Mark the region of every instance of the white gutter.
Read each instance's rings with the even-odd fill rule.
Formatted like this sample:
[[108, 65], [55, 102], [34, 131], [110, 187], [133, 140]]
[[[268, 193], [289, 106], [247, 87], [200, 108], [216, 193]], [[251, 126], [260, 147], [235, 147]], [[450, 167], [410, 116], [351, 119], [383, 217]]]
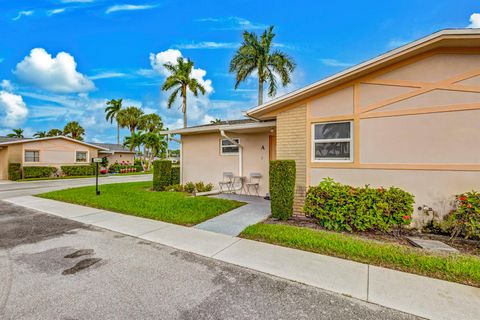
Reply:
[[229, 141], [236, 146], [240, 147], [239, 148], [239, 176], [242, 177], [243, 175], [243, 147], [242, 145], [238, 143], [227, 135], [224, 130], [220, 130], [220, 132], [221, 136]]

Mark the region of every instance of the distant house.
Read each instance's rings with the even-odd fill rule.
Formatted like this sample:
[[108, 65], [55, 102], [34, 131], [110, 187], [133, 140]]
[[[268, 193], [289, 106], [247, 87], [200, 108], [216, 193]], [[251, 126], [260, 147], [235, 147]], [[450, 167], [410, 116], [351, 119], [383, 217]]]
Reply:
[[91, 162], [91, 158], [98, 157], [107, 157], [110, 164], [123, 161], [133, 164], [134, 160], [134, 152], [130, 151], [122, 146], [114, 144], [107, 144], [89, 143], [62, 136], [55, 137], [35, 138], [16, 138], [0, 137], [0, 179], [8, 179], [8, 163], [19, 163], [23, 166], [53, 166], [59, 168], [65, 165], [84, 165]]
[[[296, 179], [295, 210], [300, 213], [307, 188], [328, 177], [349, 185], [396, 186], [415, 194], [415, 208], [431, 207], [441, 215], [451, 211], [454, 195], [474, 189], [480, 190], [480, 149], [478, 145], [480, 133], [480, 29], [455, 29], [440, 31], [391, 51], [300, 89], [274, 99], [250, 110], [245, 114], [251, 119], [168, 131], [181, 135], [181, 168], [182, 182], [201, 180], [217, 184], [224, 171], [247, 177], [252, 172], [262, 173], [261, 189], [264, 194], [268, 189], [268, 161], [274, 159], [292, 159], [296, 161]], [[422, 218], [422, 209], [413, 216], [417, 219]]]

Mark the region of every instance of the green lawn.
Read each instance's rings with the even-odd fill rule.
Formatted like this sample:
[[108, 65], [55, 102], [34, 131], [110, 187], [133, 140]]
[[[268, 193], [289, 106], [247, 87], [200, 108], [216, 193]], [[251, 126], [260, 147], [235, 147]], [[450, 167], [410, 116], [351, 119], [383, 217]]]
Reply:
[[427, 253], [419, 249], [400, 245], [381, 243], [344, 234], [287, 225], [261, 223], [246, 228], [240, 236], [245, 238], [327, 255], [408, 272], [460, 283], [480, 287], [480, 258], [472, 255], [454, 254], [447, 255]]
[[152, 186], [152, 182], [134, 182], [132, 183], [123, 183], [100, 185], [101, 196], [95, 196], [95, 186], [74, 188], [50, 192], [38, 195], [39, 197], [83, 205], [117, 212], [142, 217], [188, 226], [197, 224], [238, 207], [245, 203], [230, 200], [205, 197], [193, 197], [185, 193], [169, 192], [159, 192], [149, 191]]

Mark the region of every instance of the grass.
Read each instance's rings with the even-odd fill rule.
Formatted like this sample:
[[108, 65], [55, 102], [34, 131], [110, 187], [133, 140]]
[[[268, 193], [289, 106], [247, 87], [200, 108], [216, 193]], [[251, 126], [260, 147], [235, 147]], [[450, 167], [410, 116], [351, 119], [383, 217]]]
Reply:
[[428, 253], [422, 250], [401, 245], [381, 243], [344, 234], [287, 225], [259, 223], [246, 228], [240, 236], [245, 238], [317, 253], [333, 256], [368, 264], [375, 265], [407, 272], [460, 283], [480, 287], [480, 258], [471, 255], [455, 254], [440, 254]]
[[74, 188], [50, 192], [38, 195], [39, 197], [67, 202], [97, 208], [103, 209], [136, 216], [182, 225], [190, 226], [204, 221], [243, 205], [244, 203], [230, 200], [204, 197], [193, 197], [185, 193], [169, 192], [158, 192], [150, 191], [153, 182], [135, 182], [131, 183], [123, 183], [100, 185], [101, 196], [95, 196], [95, 187], [93, 186]]
[[[37, 181], [46, 180], [61, 180], [70, 179], [89, 178], [93, 178], [96, 176], [94, 175], [84, 175], [82, 176], [72, 176], [52, 177], [32, 178], [28, 178], [17, 180], [17, 182]], [[132, 172], [128, 173], [108, 174], [99, 174], [99, 178], [105, 177], [116, 176], [124, 176], [137, 175], [150, 174], [153, 172]]]

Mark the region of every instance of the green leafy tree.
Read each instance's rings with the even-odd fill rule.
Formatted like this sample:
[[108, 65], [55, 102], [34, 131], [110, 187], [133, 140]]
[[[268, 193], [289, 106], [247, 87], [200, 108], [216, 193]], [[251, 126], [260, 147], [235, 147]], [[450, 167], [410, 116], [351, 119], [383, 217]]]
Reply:
[[147, 167], [147, 171], [149, 166], [153, 161], [154, 157], [164, 155], [167, 149], [168, 145], [166, 141], [164, 136], [157, 134], [159, 133], [149, 132], [143, 136], [143, 141], [145, 148], [145, 155], [148, 156], [148, 161], [146, 161]]
[[55, 128], [51, 129], [47, 132], [47, 137], [52, 137], [59, 136], [63, 135], [63, 131], [59, 129]]
[[121, 109], [122, 111], [122, 103], [123, 99], [112, 99], [106, 103], [108, 105], [105, 109], [106, 116], [106, 120], [111, 122], [109, 123], [113, 123], [114, 119], [117, 125], [117, 144], [120, 144], [120, 125], [118, 121], [118, 115], [120, 111]]
[[274, 36], [273, 25], [263, 32], [260, 38], [253, 32], [244, 31], [243, 36], [243, 41], [240, 47], [236, 52], [230, 63], [229, 71], [236, 74], [235, 90], [239, 87], [240, 83], [244, 81], [256, 71], [258, 78], [258, 105], [263, 105], [264, 83], [268, 82], [268, 95], [271, 97], [275, 96], [277, 89], [277, 83], [276, 74], [280, 77], [282, 86], [285, 86], [291, 82], [291, 74], [294, 70], [296, 65], [293, 59], [286, 54], [278, 50], [272, 50]]
[[63, 135], [64, 135], [73, 139], [83, 141], [83, 136], [85, 133], [85, 131], [83, 127], [79, 125], [80, 124], [76, 121], [69, 121], [65, 126], [63, 130]]
[[188, 89], [196, 97], [200, 92], [203, 96], [207, 90], [198, 82], [198, 80], [192, 77], [192, 70], [194, 66], [194, 62], [190, 60], [179, 57], [176, 64], [168, 63], [164, 64], [164, 67], [170, 72], [170, 76], [168, 76], [162, 86], [162, 90], [165, 91], [173, 90], [170, 95], [167, 104], [170, 109], [179, 95], [182, 99], [182, 108], [184, 127], [187, 127], [187, 95]]
[[[138, 127], [140, 123], [140, 120], [143, 115], [143, 111], [139, 108], [134, 106], [131, 106], [126, 108], [119, 111], [117, 116], [117, 120], [121, 128], [128, 128], [130, 131], [130, 139], [136, 139], [135, 131]], [[134, 140], [129, 146], [131, 152], [137, 144]]]
[[140, 149], [143, 143], [144, 134], [140, 131], [134, 131], [132, 135], [130, 136], [126, 136], [124, 139], [123, 145], [129, 148], [131, 152], [132, 151], [136, 149], [139, 155], [141, 153], [141, 149]]
[[150, 114], [143, 115], [140, 119], [140, 122], [138, 128], [141, 130], [146, 131], [150, 133], [157, 133], [163, 130], [163, 123], [161, 117], [154, 113]]
[[18, 129], [12, 129], [13, 133], [7, 134], [7, 137], [14, 138], [24, 138], [23, 134], [24, 130], [20, 128], [16, 128]]
[[33, 137], [38, 138], [42, 138], [47, 137], [47, 132], [45, 131], [37, 131], [33, 136]]

